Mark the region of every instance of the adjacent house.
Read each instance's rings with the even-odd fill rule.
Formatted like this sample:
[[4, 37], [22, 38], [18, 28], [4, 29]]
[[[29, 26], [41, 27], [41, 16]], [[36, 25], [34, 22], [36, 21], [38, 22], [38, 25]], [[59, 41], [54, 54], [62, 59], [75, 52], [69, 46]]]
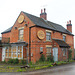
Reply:
[[[60, 25], [47, 20], [47, 14], [45, 9], [44, 8], [44, 13], [42, 9], [41, 12], [40, 17], [35, 16], [22, 11], [16, 20], [16, 21], [13, 26], [9, 28], [0, 34], [2, 34], [2, 42], [1, 48], [2, 52], [2, 61], [6, 60], [7, 61], [11, 58], [13, 59], [18, 58], [20, 60], [22, 59], [34, 62], [34, 63], [39, 60], [39, 59], [42, 53], [43, 54], [44, 54], [47, 59], [47, 56], [52, 55], [54, 60], [54, 61], [58, 61], [67, 60], [68, 58], [68, 50], [71, 49], [72, 51], [72, 58], [74, 58], [74, 35], [72, 33], [72, 28], [71, 19], [68, 23], [67, 21], [67, 29], [66, 29], [62, 26]], [[7, 39], [3, 39], [4, 38], [9, 38]]]

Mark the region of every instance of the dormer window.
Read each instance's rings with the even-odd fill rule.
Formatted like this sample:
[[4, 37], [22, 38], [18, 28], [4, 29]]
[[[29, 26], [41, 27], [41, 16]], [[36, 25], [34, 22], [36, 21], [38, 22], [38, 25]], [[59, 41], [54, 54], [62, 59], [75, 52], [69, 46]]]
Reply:
[[66, 41], [66, 36], [63, 35], [63, 41], [67, 42]]

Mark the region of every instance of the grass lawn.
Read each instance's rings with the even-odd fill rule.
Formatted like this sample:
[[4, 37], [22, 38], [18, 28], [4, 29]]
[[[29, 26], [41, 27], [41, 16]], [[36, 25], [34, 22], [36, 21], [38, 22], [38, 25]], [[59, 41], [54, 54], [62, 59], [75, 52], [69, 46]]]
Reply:
[[53, 63], [45, 61], [46, 62], [37, 62], [36, 64], [32, 64], [31, 61], [28, 65], [31, 67], [27, 68], [21, 68], [21, 66], [25, 66], [25, 64], [12, 64], [2, 63], [1, 61], [0, 66], [0, 72], [21, 72], [32, 71], [40, 69], [47, 68], [59, 65], [66, 64], [71, 62], [75, 62], [75, 60], [70, 60], [69, 62], [59, 61], [61, 62], [56, 62], [56, 64], [54, 66]]

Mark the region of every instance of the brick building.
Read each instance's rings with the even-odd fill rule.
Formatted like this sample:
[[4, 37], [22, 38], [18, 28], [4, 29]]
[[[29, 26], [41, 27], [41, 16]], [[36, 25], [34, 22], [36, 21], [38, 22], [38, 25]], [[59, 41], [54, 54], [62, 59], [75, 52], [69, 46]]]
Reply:
[[[66, 26], [67, 26], [67, 29], [66, 29], [60, 25], [49, 21], [47, 19], [47, 14], [45, 8], [43, 13], [43, 10], [41, 10], [40, 18], [22, 11], [18, 17], [16, 21], [13, 26], [9, 28], [3, 32], [2, 33], [2, 38], [10, 38], [9, 39], [9, 43], [5, 43], [3, 42], [2, 45], [2, 61], [6, 60], [7, 61], [11, 58], [18, 58], [19, 60], [22, 59], [34, 62], [34, 63], [39, 60], [39, 59], [41, 55], [41, 53], [45, 55], [46, 59], [50, 54], [54, 57], [54, 61], [58, 61], [67, 60], [68, 58], [68, 50], [71, 49], [72, 51], [72, 58], [74, 58], [74, 35], [72, 33], [72, 26], [71, 21], [68, 22]], [[2, 41], [5, 41], [3, 39], [2, 39]]]

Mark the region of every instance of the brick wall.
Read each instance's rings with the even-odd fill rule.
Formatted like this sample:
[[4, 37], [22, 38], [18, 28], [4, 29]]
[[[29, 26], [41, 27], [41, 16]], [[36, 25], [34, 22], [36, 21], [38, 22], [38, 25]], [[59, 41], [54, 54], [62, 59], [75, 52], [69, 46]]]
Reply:
[[[10, 37], [10, 43], [17, 42], [18, 42], [19, 32], [19, 28], [24, 27], [24, 41], [28, 43], [28, 47], [27, 45], [28, 49], [29, 52], [29, 37], [31, 37], [31, 50], [32, 56], [31, 57], [31, 61], [35, 62], [38, 61], [41, 55], [40, 54], [40, 49], [38, 48], [43, 47], [44, 49], [43, 50], [43, 54], [44, 54], [46, 58], [46, 45], [51, 45], [52, 47], [53, 41], [52, 43], [52, 38], [61, 39], [63, 39], [63, 34], [59, 32], [55, 32], [51, 30], [50, 29], [51, 33], [51, 41], [46, 41], [46, 30], [48, 30], [43, 28], [37, 27], [35, 27], [31, 28], [31, 29], [30, 33], [31, 31], [31, 36], [29, 36], [29, 28], [30, 26], [34, 26], [34, 23], [32, 22], [31, 21], [26, 15], [21, 12], [20, 15], [24, 15], [26, 22], [21, 23], [23, 24], [18, 23], [17, 19], [16, 21], [11, 31], [11, 32], [3, 34], [2, 37]], [[73, 36], [66, 34], [66, 42], [70, 45], [73, 50], [74, 48], [74, 41]], [[37, 33], [40, 29], [41, 30], [45, 33], [45, 38], [42, 40], [41, 40], [37, 37]], [[72, 58], [74, 55], [73, 53]], [[24, 25], [27, 24], [27, 26]], [[17, 27], [17, 29], [14, 28]], [[59, 53], [61, 53], [60, 50]], [[57, 45], [56, 46], [59, 48]], [[24, 57], [25, 59], [25, 54]]]
[[2, 47], [0, 45], [0, 61], [2, 61]]

